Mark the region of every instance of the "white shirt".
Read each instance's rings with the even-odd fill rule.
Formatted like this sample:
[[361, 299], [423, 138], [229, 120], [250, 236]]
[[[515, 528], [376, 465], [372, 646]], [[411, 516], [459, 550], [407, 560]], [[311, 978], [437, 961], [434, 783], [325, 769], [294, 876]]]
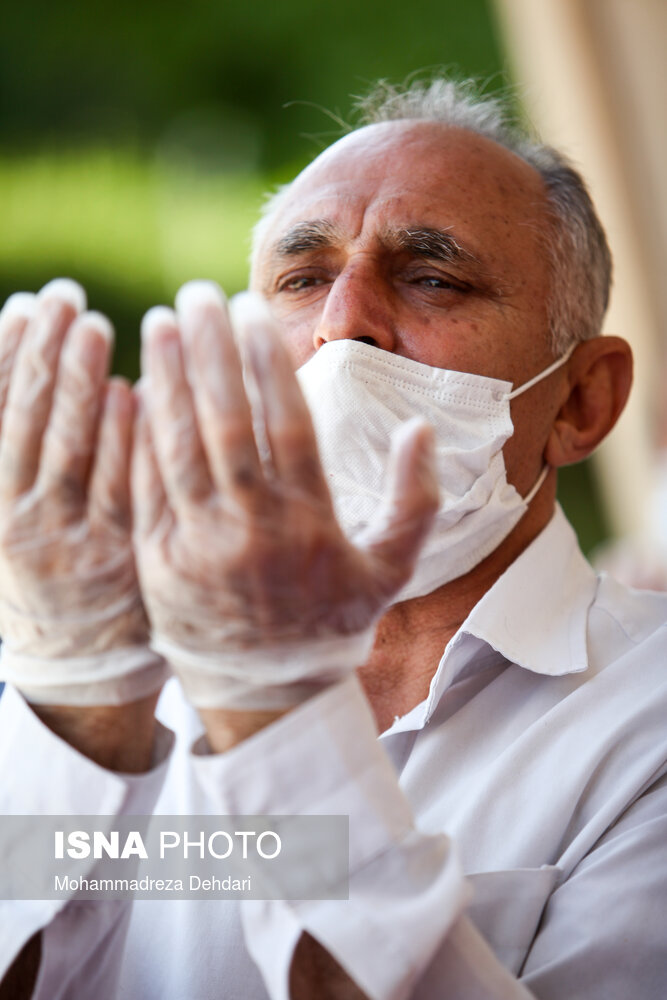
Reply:
[[667, 597], [625, 590], [609, 578], [596, 579], [559, 509], [549, 525], [476, 606], [442, 655], [427, 698], [377, 740], [368, 707], [354, 678], [330, 689], [224, 755], [194, 756], [188, 750], [201, 729], [173, 681], [163, 695], [159, 715], [178, 732], [175, 750], [148, 776], [127, 778], [100, 769], [48, 732], [10, 687], [0, 701], [0, 811], [11, 813], [296, 813], [342, 813], [350, 815], [350, 900], [314, 902], [145, 902], [126, 903], [0, 902], [0, 970], [4, 971], [30, 934], [44, 927], [42, 964], [34, 997], [44, 1000], [101, 998], [286, 1000], [290, 956], [303, 928], [317, 937], [373, 999], [483, 1000], [536, 997], [547, 1000], [664, 1000], [667, 983]]

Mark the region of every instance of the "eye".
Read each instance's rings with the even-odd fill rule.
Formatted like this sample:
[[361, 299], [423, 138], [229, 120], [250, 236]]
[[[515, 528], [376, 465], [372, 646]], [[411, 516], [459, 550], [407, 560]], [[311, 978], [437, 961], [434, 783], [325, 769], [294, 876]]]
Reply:
[[310, 289], [324, 284], [326, 279], [322, 275], [309, 273], [293, 273], [280, 278], [276, 285], [276, 291], [279, 293], [296, 293]]
[[431, 273], [420, 273], [411, 275], [409, 280], [411, 284], [430, 289], [462, 293], [468, 291], [469, 287], [465, 283], [442, 274], [430, 272]]
[[419, 279], [419, 283], [428, 287], [437, 288], [454, 288], [458, 287], [451, 282], [439, 277], [430, 276]]
[[301, 277], [292, 278], [286, 281], [281, 284], [279, 290], [298, 291], [317, 283], [318, 283], [318, 279], [314, 279], [310, 277], [300, 276]]

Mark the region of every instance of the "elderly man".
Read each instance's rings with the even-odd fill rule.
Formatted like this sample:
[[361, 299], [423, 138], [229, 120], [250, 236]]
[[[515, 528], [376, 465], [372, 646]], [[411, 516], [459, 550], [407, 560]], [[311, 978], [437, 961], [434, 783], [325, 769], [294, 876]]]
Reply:
[[[329, 148], [271, 202], [256, 232], [251, 294], [228, 312], [217, 288], [197, 282], [179, 292], [175, 310], [153, 309], [143, 323], [143, 381], [135, 396], [123, 381], [105, 379], [112, 332], [104, 318], [86, 312], [77, 287], [57, 281], [36, 296], [12, 298], [2, 314], [1, 562], [3, 677], [10, 682], [0, 704], [6, 813], [135, 813], [346, 814], [350, 819], [350, 900], [271, 902], [6, 903], [3, 996], [65, 997], [420, 998], [662, 998], [667, 984], [667, 948], [662, 927], [667, 897], [666, 600], [595, 578], [555, 500], [557, 467], [585, 458], [614, 425], [629, 392], [632, 355], [623, 339], [599, 336], [611, 276], [607, 244], [582, 181], [558, 154], [512, 132], [494, 104], [444, 81], [374, 97], [367, 123]], [[169, 668], [157, 716], [178, 734], [175, 749], [153, 710]]]

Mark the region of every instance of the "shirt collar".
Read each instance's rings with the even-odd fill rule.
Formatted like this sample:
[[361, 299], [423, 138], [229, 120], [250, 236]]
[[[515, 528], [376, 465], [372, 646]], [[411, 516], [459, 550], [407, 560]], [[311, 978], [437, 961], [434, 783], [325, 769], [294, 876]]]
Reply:
[[495, 583], [477, 604], [447, 646], [432, 680], [428, 697], [391, 727], [391, 732], [422, 728], [429, 719], [443, 694], [452, 683], [475, 670], [478, 663], [487, 665], [495, 652], [496, 657], [538, 674], [556, 676], [584, 671], [588, 668], [587, 637], [588, 612], [596, 593], [597, 581], [594, 571], [582, 555], [574, 531], [557, 504], [553, 517], [545, 528]]
[[558, 504], [551, 521], [525, 551], [519, 556], [473, 609], [460, 630], [481, 638], [511, 662], [537, 673], [552, 676], [584, 671], [588, 666], [587, 643], [588, 612], [596, 593], [598, 578], [580, 551], [575, 534]]

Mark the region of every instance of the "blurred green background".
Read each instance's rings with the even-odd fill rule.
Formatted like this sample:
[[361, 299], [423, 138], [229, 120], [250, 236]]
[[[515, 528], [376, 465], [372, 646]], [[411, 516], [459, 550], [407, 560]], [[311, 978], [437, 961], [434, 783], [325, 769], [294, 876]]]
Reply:
[[[253, 4], [116, 0], [115, 5], [76, 0], [63, 4], [28, 1], [4, 7], [0, 35], [0, 301], [16, 289], [35, 290], [52, 277], [66, 273], [86, 285], [91, 306], [108, 313], [117, 327], [115, 370], [135, 379], [138, 369], [138, 327], [143, 312], [156, 302], [171, 302], [178, 286], [192, 277], [211, 277], [231, 293], [245, 287], [250, 231], [265, 192], [291, 177], [341, 130], [324, 109], [347, 119], [352, 98], [380, 76], [400, 81], [413, 71], [437, 66], [484, 80], [488, 92], [509, 83], [505, 62], [488, 0], [413, 0], [406, 5], [378, 0], [343, 0], [327, 5], [305, 0], [256, 0]], [[589, 469], [587, 465], [568, 471], [562, 480], [561, 498], [587, 550], [608, 534]]]

